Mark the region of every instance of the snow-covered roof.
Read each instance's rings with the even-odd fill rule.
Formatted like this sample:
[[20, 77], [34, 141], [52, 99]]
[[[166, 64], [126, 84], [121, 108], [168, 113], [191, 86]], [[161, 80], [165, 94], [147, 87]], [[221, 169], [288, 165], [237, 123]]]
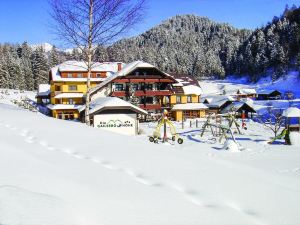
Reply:
[[187, 95], [200, 95], [204, 92], [202, 90], [199, 86], [191, 85], [186, 85], [188, 86], [183, 86], [184, 94]]
[[186, 104], [177, 104], [173, 106], [172, 111], [183, 110], [197, 110], [208, 109], [208, 107], [202, 103], [188, 103]]
[[276, 92], [282, 93], [280, 91], [276, 90], [261, 90], [263, 91], [258, 91], [258, 94], [267, 95], [271, 94], [272, 93], [278, 91]]
[[55, 99], [68, 98], [81, 98], [83, 97], [83, 93], [63, 93], [59, 94], [54, 97]]
[[300, 109], [295, 107], [291, 107], [283, 111], [283, 116], [286, 117], [290, 118], [294, 117], [297, 118], [299, 117], [300, 119]]
[[165, 75], [171, 77], [173, 80], [173, 77], [166, 73], [160, 70], [154, 66], [148, 63], [141, 61], [134, 61], [124, 66], [121, 70], [105, 79], [105, 81], [104, 81], [91, 90], [91, 94], [95, 92], [105, 86], [111, 82], [115, 79], [119, 77], [125, 76], [132, 72], [133, 71], [138, 68], [155, 68]]
[[74, 109], [79, 110], [82, 106], [83, 105], [78, 105], [62, 104], [56, 104], [54, 105], [50, 104], [52, 105], [47, 105], [47, 107], [51, 110], [61, 110], [70, 109]]
[[[124, 109], [130, 109], [140, 114], [148, 115], [148, 112], [132, 104], [117, 97], [101, 97], [96, 99], [90, 103], [90, 113], [92, 114], [103, 109], [109, 108]], [[83, 111], [85, 108], [85, 106], [80, 107], [80, 111]]]
[[201, 99], [202, 104], [205, 100], [209, 103], [207, 104], [205, 104], [209, 107], [220, 107], [228, 101], [232, 101], [233, 103], [234, 99], [234, 98], [230, 96], [222, 95], [218, 95], [214, 96], [211, 96]]
[[[87, 80], [86, 78], [62, 78], [60, 72], [83, 72], [87, 71], [87, 66], [85, 62], [81, 61], [67, 61], [65, 62], [52, 68], [51, 69], [51, 73], [53, 81], [66, 81], [83, 82]], [[96, 62], [97, 63], [93, 63], [92, 70], [92, 72], [107, 72], [107, 76], [110, 76], [118, 71], [118, 64], [121, 62], [106, 62], [102, 63]], [[103, 81], [107, 78], [91, 78], [91, 81]], [[122, 63], [122, 67], [126, 64]]]
[[222, 113], [227, 113], [233, 111], [235, 112], [242, 108], [242, 107], [246, 105], [248, 107], [254, 110], [252, 111], [255, 112], [255, 111], [252, 106], [244, 102], [232, 102], [231, 104], [224, 108], [221, 112]]
[[50, 93], [50, 85], [48, 84], [40, 84], [38, 90], [37, 96], [48, 96]]
[[239, 89], [237, 92], [237, 93], [242, 94], [256, 94], [257, 93], [255, 89], [251, 89], [249, 88], [247, 89]]

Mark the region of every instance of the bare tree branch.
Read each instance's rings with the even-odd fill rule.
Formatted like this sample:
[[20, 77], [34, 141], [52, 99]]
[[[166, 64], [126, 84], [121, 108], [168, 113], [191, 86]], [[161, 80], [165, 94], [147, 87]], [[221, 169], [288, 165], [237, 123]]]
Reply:
[[89, 106], [90, 98], [89, 91], [91, 87], [90, 83], [91, 73], [94, 63], [96, 45], [100, 45], [104, 46], [114, 41], [123, 34], [130, 29], [136, 24], [141, 21], [144, 12], [146, 0], [49, 0], [52, 9], [51, 14], [54, 24], [52, 28], [54, 32], [61, 40], [68, 44], [81, 50], [84, 56], [84, 61], [88, 69], [87, 83], [86, 110], [86, 123], [90, 126], [89, 111]]

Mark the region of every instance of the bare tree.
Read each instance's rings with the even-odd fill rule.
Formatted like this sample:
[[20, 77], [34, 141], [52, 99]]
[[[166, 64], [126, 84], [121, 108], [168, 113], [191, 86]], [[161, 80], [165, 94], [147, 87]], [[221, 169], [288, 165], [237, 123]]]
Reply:
[[111, 43], [131, 28], [136, 24], [141, 21], [143, 15], [145, 3], [146, 0], [50, 0], [50, 2], [52, 9], [51, 15], [53, 19], [54, 23], [52, 27], [58, 38], [63, 41], [68, 45], [80, 49], [82, 52], [85, 60], [88, 73], [87, 78], [87, 92], [86, 99], [85, 120], [87, 125], [90, 125], [89, 111], [90, 101], [90, 96], [91, 82], [90, 84], [91, 73], [94, 63], [93, 63], [95, 55], [95, 46], [100, 45], [104, 46]]
[[274, 133], [274, 138], [276, 138], [280, 132], [284, 129], [285, 119], [282, 115], [282, 113], [280, 110], [276, 110], [271, 107], [273, 106], [269, 106], [267, 110], [267, 114], [266, 114], [263, 116], [259, 116], [259, 120], [263, 125]]

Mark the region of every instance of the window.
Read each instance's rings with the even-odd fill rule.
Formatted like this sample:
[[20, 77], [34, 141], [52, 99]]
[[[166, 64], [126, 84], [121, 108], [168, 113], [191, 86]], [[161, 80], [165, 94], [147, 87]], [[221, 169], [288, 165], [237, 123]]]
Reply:
[[74, 104], [74, 100], [72, 99], [70, 99], [68, 100], [69, 104], [73, 105]]
[[146, 90], [153, 90], [153, 84], [147, 84], [146, 86]]
[[55, 91], [60, 91], [61, 89], [61, 87], [59, 86], [55, 86]]
[[103, 71], [101, 72], [96, 74], [96, 77], [99, 78], [106, 78], [107, 76], [107, 72]]
[[77, 91], [77, 85], [69, 85], [68, 88], [69, 91]]
[[82, 73], [78, 73], [77, 76], [79, 78], [83, 78], [83, 74]]
[[192, 96], [188, 95], [190, 96], [187, 96], [187, 103], [192, 103]]
[[115, 84], [115, 91], [123, 91], [123, 84]]
[[176, 103], [181, 103], [181, 96], [176, 96]]
[[72, 78], [73, 77], [72, 73], [68, 73], [67, 76], [68, 78]]
[[140, 88], [139, 87], [138, 84], [133, 84], [133, 90], [136, 91]]

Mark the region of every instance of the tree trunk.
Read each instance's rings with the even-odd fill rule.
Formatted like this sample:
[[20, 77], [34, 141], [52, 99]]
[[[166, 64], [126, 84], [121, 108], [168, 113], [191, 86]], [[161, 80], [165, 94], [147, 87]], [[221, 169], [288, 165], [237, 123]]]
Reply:
[[92, 39], [93, 21], [93, 0], [90, 0], [89, 17], [89, 36], [88, 41], [87, 58], [88, 58], [87, 65], [88, 69], [87, 80], [87, 89], [86, 100], [85, 119], [86, 124], [89, 126], [91, 125], [90, 122], [89, 108], [90, 106], [90, 89], [91, 85], [90, 82], [92, 66]]

